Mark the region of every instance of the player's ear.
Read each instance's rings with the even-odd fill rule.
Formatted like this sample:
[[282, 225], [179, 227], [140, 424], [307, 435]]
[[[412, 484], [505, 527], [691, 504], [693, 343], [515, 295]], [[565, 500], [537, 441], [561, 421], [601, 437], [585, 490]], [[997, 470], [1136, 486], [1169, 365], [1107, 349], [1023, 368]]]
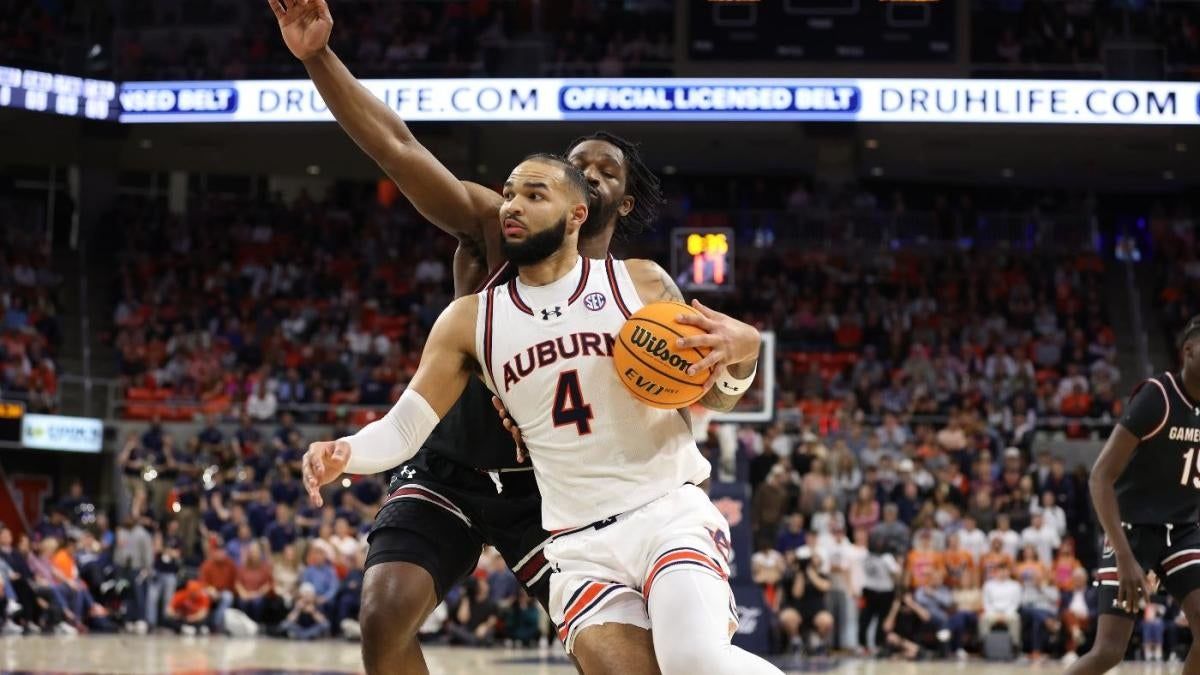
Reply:
[[588, 206], [581, 202], [574, 205], [568, 213], [568, 223], [572, 232], [577, 232], [587, 220], [588, 214]]
[[618, 208], [618, 214], [623, 217], [629, 215], [635, 207], [635, 198], [630, 195], [624, 195]]

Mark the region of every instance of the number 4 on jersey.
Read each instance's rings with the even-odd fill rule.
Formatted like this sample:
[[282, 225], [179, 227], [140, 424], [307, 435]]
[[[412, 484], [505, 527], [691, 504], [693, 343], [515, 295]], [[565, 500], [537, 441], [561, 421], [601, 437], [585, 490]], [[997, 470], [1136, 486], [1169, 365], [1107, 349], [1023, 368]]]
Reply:
[[553, 407], [553, 420], [556, 428], [572, 424], [576, 426], [579, 435], [591, 434], [590, 421], [594, 417], [591, 406], [584, 402], [579, 382], [577, 370], [572, 370], [561, 373], [557, 385]]

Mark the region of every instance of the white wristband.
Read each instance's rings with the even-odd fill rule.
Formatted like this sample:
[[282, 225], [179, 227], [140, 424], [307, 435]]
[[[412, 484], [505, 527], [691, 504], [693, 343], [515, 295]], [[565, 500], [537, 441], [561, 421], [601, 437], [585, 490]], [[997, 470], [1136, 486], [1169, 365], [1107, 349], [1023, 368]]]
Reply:
[[744, 378], [737, 378], [731, 375], [727, 367], [725, 373], [719, 378], [715, 384], [716, 388], [723, 394], [730, 395], [741, 395], [745, 393], [756, 377], [757, 369], [757, 362], [754, 369], [751, 374]]

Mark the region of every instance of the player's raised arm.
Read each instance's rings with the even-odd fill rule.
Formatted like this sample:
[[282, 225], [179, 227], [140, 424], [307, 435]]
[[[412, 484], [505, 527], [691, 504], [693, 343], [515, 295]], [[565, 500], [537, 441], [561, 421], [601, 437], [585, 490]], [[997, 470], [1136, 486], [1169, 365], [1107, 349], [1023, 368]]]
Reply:
[[[491, 250], [493, 256], [498, 255], [498, 245], [484, 246], [485, 225], [494, 224], [501, 199], [495, 192], [481, 185], [459, 180], [419, 142], [396, 113], [357, 81], [328, 45], [334, 19], [325, 0], [268, 0], [289, 50], [301, 61], [335, 119], [362, 150], [368, 154], [395, 183], [421, 214], [441, 229], [476, 244], [480, 250]], [[499, 260], [487, 260], [492, 267]]]
[[319, 507], [322, 502], [319, 492], [321, 486], [337, 479], [342, 473], [373, 474], [395, 467], [411, 458], [461, 395], [476, 366], [474, 340], [478, 297], [471, 295], [456, 300], [441, 315], [430, 332], [416, 374], [392, 409], [383, 417], [365, 426], [352, 436], [311, 444], [303, 460], [304, 485], [313, 503]]
[[[710, 350], [706, 357], [689, 368], [689, 376], [710, 367], [713, 373], [706, 384], [709, 389], [699, 403], [710, 410], [725, 412], [731, 411], [747, 390], [755, 375], [762, 338], [754, 327], [705, 306], [696, 299], [691, 304], [700, 314], [682, 313], [677, 321], [701, 328], [706, 334], [680, 339], [676, 346], [681, 348], [704, 347]], [[650, 260], [627, 260], [626, 265], [643, 303], [666, 301], [686, 302], [676, 283], [662, 267]]]

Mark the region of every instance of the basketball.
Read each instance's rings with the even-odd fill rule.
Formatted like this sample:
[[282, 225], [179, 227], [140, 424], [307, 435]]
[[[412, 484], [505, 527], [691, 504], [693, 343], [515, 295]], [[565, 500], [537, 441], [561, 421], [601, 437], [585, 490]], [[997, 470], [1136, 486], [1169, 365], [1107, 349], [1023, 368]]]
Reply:
[[704, 395], [704, 384], [712, 372], [706, 368], [689, 377], [687, 370], [708, 353], [706, 348], [678, 348], [675, 343], [678, 338], [704, 334], [703, 330], [697, 327], [678, 323], [675, 318], [682, 313], [700, 314], [694, 308], [680, 302], [665, 301], [648, 304], [635, 313], [623, 324], [613, 351], [614, 364], [619, 377], [631, 394], [648, 405], [663, 409], [677, 409], [694, 403]]

